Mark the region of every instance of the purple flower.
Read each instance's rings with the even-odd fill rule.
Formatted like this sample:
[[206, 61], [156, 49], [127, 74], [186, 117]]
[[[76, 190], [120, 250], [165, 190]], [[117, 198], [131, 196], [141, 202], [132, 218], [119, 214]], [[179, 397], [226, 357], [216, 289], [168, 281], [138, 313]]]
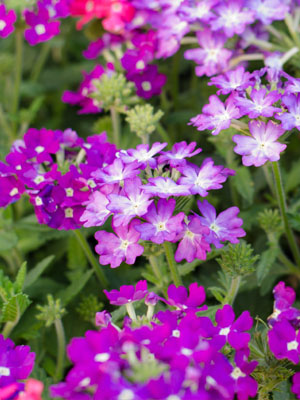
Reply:
[[145, 193], [141, 186], [142, 182], [138, 177], [133, 179], [126, 179], [124, 184], [124, 188], [120, 194], [112, 194], [108, 195], [109, 203], [107, 206], [107, 209], [114, 213], [113, 219], [113, 223], [115, 227], [122, 225], [127, 225], [133, 217], [137, 216], [141, 217], [143, 215], [147, 213], [148, 208], [153, 201], [148, 199], [152, 196], [146, 193]]
[[235, 69], [227, 72], [223, 75], [219, 75], [210, 79], [209, 86], [213, 85], [221, 89], [217, 91], [217, 95], [224, 94], [228, 94], [234, 91], [243, 92], [248, 86], [253, 86], [255, 82], [250, 78], [252, 78], [251, 74], [247, 71], [245, 73], [245, 67], [240, 66]]
[[127, 50], [126, 51], [121, 59], [121, 63], [123, 68], [127, 71], [129, 72], [130, 76], [132, 75], [130, 74], [138, 74], [142, 72], [147, 68], [148, 64], [152, 61], [153, 57], [153, 53], [150, 51], [145, 47], [145, 48], [138, 51], [136, 50], [131, 49]]
[[275, 20], [283, 20], [286, 14], [289, 10], [289, 6], [280, 0], [247, 0], [247, 7], [254, 11], [256, 19], [260, 20], [264, 25], [269, 25]]
[[[206, 296], [205, 291], [203, 286], [199, 286], [196, 282], [189, 285], [189, 295], [187, 289], [183, 286], [176, 287], [174, 284], [171, 284], [168, 289], [168, 297], [166, 303], [181, 310], [193, 309], [199, 312], [199, 306], [205, 302]], [[200, 309], [203, 310], [203, 306]]]
[[153, 202], [149, 207], [147, 213], [143, 215], [143, 219], [148, 222], [142, 224], [135, 227], [136, 230], [141, 233], [141, 240], [150, 240], [155, 243], [160, 244], [165, 241], [169, 241], [171, 242], [175, 240], [178, 233], [183, 229], [182, 222], [184, 218], [185, 214], [182, 212], [172, 217], [176, 204], [175, 199], [171, 199], [167, 200], [163, 199], [158, 199], [157, 208]]
[[270, 350], [271, 350], [277, 359], [281, 359], [286, 358], [295, 364], [299, 364], [300, 354], [300, 331], [296, 332], [295, 328], [286, 320], [281, 320], [283, 321], [276, 322], [273, 327], [268, 333], [268, 338]]
[[291, 391], [296, 395], [299, 400], [300, 396], [300, 372], [296, 372], [293, 376], [292, 380], [293, 384], [291, 388]]
[[157, 177], [155, 178], [149, 178], [148, 184], [142, 185], [142, 187], [146, 193], [163, 198], [167, 198], [171, 196], [186, 196], [190, 195], [190, 189], [191, 185], [180, 185], [175, 182], [171, 178], [165, 177]]
[[274, 91], [267, 93], [266, 89], [263, 88], [258, 90], [253, 88], [250, 95], [250, 100], [245, 97], [236, 97], [236, 104], [244, 115], [247, 114], [251, 118], [256, 118], [260, 116], [268, 117], [272, 117], [275, 112], [280, 112], [281, 108], [271, 106], [281, 98], [280, 92]]
[[142, 281], [138, 281], [135, 287], [131, 285], [125, 285], [121, 286], [119, 291], [117, 290], [110, 290], [112, 291], [103, 290], [108, 299], [110, 304], [117, 305], [122, 305], [144, 299], [148, 292], [147, 286], [147, 282], [144, 280], [140, 280]]
[[215, 5], [219, 2], [219, 0], [215, 0], [197, 1], [184, 0], [180, 5], [178, 9], [178, 14], [185, 20], [189, 22], [194, 22], [198, 20], [205, 22], [207, 22], [216, 16], [211, 11]]
[[235, 393], [237, 394], [238, 400], [248, 400], [249, 397], [253, 397], [257, 394], [258, 386], [257, 382], [253, 379], [250, 375], [254, 370], [259, 363], [253, 359], [250, 363], [248, 360], [247, 353], [245, 350], [240, 350], [236, 352], [234, 360], [236, 365], [233, 369], [230, 376], [234, 379], [235, 383]]
[[300, 130], [300, 94], [294, 95], [295, 94], [291, 94], [287, 95], [283, 95], [282, 101], [283, 105], [287, 107], [287, 112], [281, 113], [276, 115], [276, 118], [280, 120], [282, 123], [282, 127], [286, 130], [290, 130], [295, 127]]
[[178, 239], [181, 239], [178, 245], [177, 249], [175, 253], [175, 259], [177, 263], [185, 259], [189, 262], [191, 262], [195, 259], [206, 260], [206, 252], [210, 250], [210, 246], [206, 240], [206, 236], [209, 232], [208, 228], [202, 225], [197, 216], [191, 216], [187, 224], [184, 224], [184, 230], [180, 234]]
[[17, 16], [14, 10], [11, 10], [7, 11], [5, 6], [4, 4], [0, 4], [0, 36], [1, 38], [5, 38], [11, 34], [14, 30], [14, 23], [16, 22]]
[[203, 161], [201, 168], [193, 164], [189, 164], [185, 166], [176, 168], [184, 175], [178, 180], [178, 184], [188, 185], [192, 185], [190, 191], [193, 195], [198, 194], [203, 197], [208, 196], [208, 190], [217, 189], [223, 188], [222, 187], [221, 183], [225, 182], [229, 174], [230, 175], [234, 175], [235, 171], [225, 168], [222, 166], [216, 166], [211, 158], [208, 158]]
[[97, 192], [92, 193], [86, 205], [88, 205], [80, 218], [80, 222], [84, 222], [83, 226], [85, 227], [98, 226], [102, 226], [111, 214], [111, 213], [106, 207], [109, 202], [107, 196], [100, 191], [95, 191]]
[[25, 148], [21, 148], [22, 152], [29, 158], [36, 158], [37, 162], [40, 163], [47, 161], [47, 162], [52, 163], [52, 159], [50, 155], [57, 153], [60, 148], [59, 135], [58, 131], [54, 131], [43, 128], [39, 130], [34, 128], [30, 128], [24, 135], [24, 140]]
[[209, 232], [206, 237], [207, 243], [213, 244], [218, 248], [222, 247], [221, 241], [228, 241], [232, 243], [237, 243], [239, 242], [238, 238], [246, 235], [246, 233], [241, 227], [244, 221], [240, 218], [237, 218], [237, 215], [240, 211], [238, 207], [231, 207], [226, 210], [222, 212], [217, 216], [215, 208], [204, 199], [203, 202], [199, 201], [197, 203], [200, 211], [203, 217], [196, 216], [200, 219], [203, 226], [209, 227]]
[[157, 165], [157, 161], [154, 155], [160, 152], [163, 148], [167, 146], [167, 143], [155, 142], [151, 147], [149, 151], [149, 144], [140, 144], [134, 149], [123, 150], [118, 153], [119, 158], [126, 164], [136, 161], [139, 163], [139, 168], [144, 169], [149, 165], [153, 169], [155, 169]]
[[1, 369], [0, 378], [0, 387], [3, 387], [19, 380], [23, 380], [27, 378], [33, 369], [35, 357], [35, 353], [30, 352], [30, 347], [22, 345], [18, 346], [14, 345], [13, 341], [8, 338], [6, 339], [0, 334], [0, 371]]
[[140, 238], [140, 233], [135, 230], [135, 226], [141, 223], [137, 220], [133, 220], [128, 226], [124, 226], [114, 227], [114, 230], [117, 235], [103, 231], [96, 232], [95, 237], [99, 243], [96, 245], [95, 250], [100, 256], [99, 260], [100, 264], [105, 265], [110, 264], [112, 268], [116, 268], [125, 260], [127, 264], [134, 264], [137, 257], [143, 253], [144, 249], [138, 242]]
[[111, 323], [112, 319], [111, 314], [104, 310], [105, 311], [97, 312], [95, 315], [95, 325], [101, 327], [106, 327]]
[[266, 124], [261, 121], [249, 121], [249, 129], [252, 136], [248, 136], [234, 135], [232, 139], [237, 145], [234, 149], [235, 153], [242, 155], [242, 159], [243, 165], [248, 166], [253, 165], [257, 167], [264, 165], [268, 161], [278, 161], [280, 158], [280, 154], [287, 146], [276, 141], [278, 138], [283, 135], [284, 131], [282, 126], [270, 121]]
[[140, 74], [130, 74], [126, 77], [135, 83], [137, 90], [137, 95], [143, 98], [148, 99], [155, 95], [159, 95], [161, 92], [161, 88], [165, 85], [166, 81], [166, 75], [158, 73], [158, 67], [155, 65], [150, 65]]
[[244, 10], [244, 0], [229, 0], [226, 4], [218, 5], [215, 9], [217, 16], [211, 23], [211, 28], [213, 31], [218, 30], [222, 30], [226, 36], [231, 37], [235, 34], [241, 35], [245, 29], [247, 25], [251, 24], [254, 20], [254, 12], [249, 10]]
[[221, 130], [228, 129], [230, 126], [232, 119], [237, 119], [241, 117], [241, 113], [235, 103], [235, 97], [231, 96], [226, 99], [225, 104], [215, 95], [209, 96], [209, 103], [204, 106], [202, 110], [203, 113], [196, 116], [197, 117], [192, 118], [189, 124], [198, 127], [196, 129], [200, 131], [208, 129], [212, 130], [211, 134], [215, 135], [219, 134]]
[[0, 191], [1, 195], [0, 200], [0, 207], [5, 207], [10, 204], [20, 199], [21, 195], [25, 192], [25, 187], [23, 183], [13, 175], [7, 176], [1, 176], [1, 170], [0, 172]]
[[68, 0], [42, 0], [38, 2], [38, 6], [39, 5], [43, 6], [48, 10], [49, 18], [53, 19], [56, 18], [66, 18], [70, 13], [69, 6], [68, 2], [70, 1]]
[[25, 10], [24, 15], [26, 23], [31, 27], [25, 30], [24, 34], [25, 38], [29, 43], [32, 46], [45, 41], [49, 40], [55, 36], [59, 34], [59, 30], [60, 22], [58, 21], [49, 21], [49, 13], [47, 9], [39, 3], [38, 10], [37, 14], [29, 10]]
[[251, 337], [249, 333], [244, 332], [251, 329], [253, 324], [253, 320], [250, 315], [248, 311], [244, 311], [235, 321], [235, 315], [231, 305], [225, 304], [222, 309], [217, 310], [215, 319], [217, 324], [218, 334], [222, 336], [224, 340], [228, 342], [233, 348], [239, 350], [247, 347]]
[[158, 159], [158, 163], [161, 164], [168, 163], [172, 167], [182, 166], [186, 164], [186, 162], [185, 158], [193, 157], [194, 155], [198, 154], [203, 150], [199, 148], [195, 150], [194, 150], [197, 144], [196, 142], [192, 142], [188, 144], [184, 141], [181, 142], [175, 143], [171, 151], [165, 151], [167, 152], [162, 151], [161, 154]]
[[101, 170], [99, 169], [92, 173], [92, 177], [96, 178], [98, 180], [103, 183], [107, 183], [111, 184], [118, 183], [127, 179], [132, 179], [136, 177], [140, 173], [139, 169], [139, 162], [133, 162], [129, 164], [125, 164], [119, 159], [115, 159], [112, 164], [109, 165]]
[[197, 76], [208, 75], [206, 76], [211, 76], [221, 72], [228, 66], [228, 62], [233, 52], [223, 47], [226, 41], [226, 37], [219, 33], [212, 33], [208, 28], [203, 31], [198, 31], [197, 36], [198, 42], [201, 47], [196, 49], [190, 49], [185, 51], [184, 56], [187, 60], [192, 60], [198, 64], [195, 70]]

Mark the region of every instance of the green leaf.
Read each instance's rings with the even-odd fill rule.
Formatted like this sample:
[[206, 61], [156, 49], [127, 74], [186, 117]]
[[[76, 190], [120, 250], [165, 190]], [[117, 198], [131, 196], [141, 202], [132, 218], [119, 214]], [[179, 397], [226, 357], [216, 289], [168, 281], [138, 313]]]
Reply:
[[11, 296], [8, 300], [8, 301], [3, 304], [2, 310], [2, 314], [1, 318], [2, 322], [7, 322], [9, 321], [17, 323], [23, 313], [29, 305], [30, 303], [28, 296], [22, 293], [18, 293], [18, 294]]
[[174, 214], [176, 214], [180, 212], [183, 212], [187, 214], [191, 209], [192, 208], [192, 204], [194, 200], [194, 196], [181, 196], [183, 197], [178, 197], [176, 200], [176, 206], [174, 212]]
[[291, 191], [297, 187], [300, 183], [300, 162], [298, 161], [294, 163], [293, 163], [292, 167], [287, 175], [285, 183], [285, 189], [286, 193], [290, 192]]
[[279, 247], [277, 246], [271, 246], [270, 248], [262, 253], [261, 258], [258, 264], [256, 273], [258, 282], [258, 285], [262, 285], [261, 284], [263, 280], [266, 276], [275, 262], [277, 257], [279, 253]]
[[236, 175], [231, 178], [238, 192], [247, 203], [247, 204], [251, 205], [253, 203], [254, 191], [254, 184], [250, 173], [249, 168], [243, 167], [240, 167], [236, 168]]
[[76, 237], [75, 236], [71, 236], [68, 240], [68, 267], [71, 269], [84, 269], [87, 265], [87, 259], [83, 250], [82, 251], [82, 247], [78, 245], [78, 241]]
[[16, 234], [14, 232], [8, 231], [9, 232], [4, 231], [0, 231], [0, 251], [5, 251], [10, 250], [16, 246], [18, 242], [18, 238]]
[[73, 282], [65, 289], [64, 289], [57, 293], [56, 297], [60, 298], [64, 306], [68, 304], [83, 288], [86, 284], [92, 275], [94, 271], [90, 270], [81, 275], [80, 279], [77, 279], [77, 280]]
[[22, 287], [23, 288], [26, 276], [27, 268], [27, 262], [23, 262], [23, 263], [20, 268], [16, 277], [15, 284], [14, 282], [14, 287], [17, 293], [22, 291]]
[[218, 301], [221, 303], [223, 302], [224, 298], [224, 293], [223, 289], [222, 289], [218, 287], [210, 287], [209, 290], [213, 295], [216, 299]]
[[24, 286], [24, 288], [30, 287], [39, 277], [47, 268], [51, 263], [53, 260], [55, 256], [53, 255], [51, 255], [45, 258], [37, 264], [34, 268], [29, 271], [25, 279]]

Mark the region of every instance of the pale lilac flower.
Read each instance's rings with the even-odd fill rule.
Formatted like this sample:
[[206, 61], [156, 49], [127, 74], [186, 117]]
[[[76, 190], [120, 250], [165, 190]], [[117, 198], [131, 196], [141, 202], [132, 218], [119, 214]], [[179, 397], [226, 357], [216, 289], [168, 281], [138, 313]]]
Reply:
[[235, 103], [235, 97], [232, 95], [226, 99], [225, 104], [215, 95], [209, 96], [209, 103], [204, 106], [202, 110], [203, 113], [196, 116], [191, 119], [189, 125], [196, 126], [199, 131], [205, 130], [207, 129], [212, 130], [211, 134], [215, 135], [219, 134], [221, 130], [229, 129], [231, 122], [231, 120], [240, 118], [241, 114], [239, 109]]
[[164, 152], [165, 151], [161, 151], [161, 154], [158, 159], [158, 163], [161, 164], [168, 163], [171, 167], [175, 167], [184, 165], [187, 163], [186, 162], [185, 158], [189, 158], [194, 156], [194, 155], [198, 154], [203, 150], [200, 148], [194, 150], [197, 144], [196, 142], [192, 142], [188, 144], [184, 141], [182, 141], [174, 144], [172, 149], [173, 150]]
[[229, 175], [234, 175], [236, 171], [219, 166], [214, 165], [214, 161], [210, 157], [204, 160], [200, 168], [196, 165], [192, 164], [188, 164], [184, 166], [176, 168], [184, 175], [178, 180], [178, 184], [183, 184], [192, 185], [190, 191], [192, 195], [198, 194], [203, 197], [208, 196], [208, 190], [217, 189], [223, 188], [222, 187], [221, 183], [224, 183]]
[[230, 0], [225, 3], [217, 6], [215, 9], [217, 16], [210, 24], [213, 31], [218, 30], [222, 30], [226, 36], [231, 37], [235, 34], [241, 35], [245, 29], [247, 25], [251, 24], [254, 20], [254, 12], [251, 10], [244, 10], [244, 0]]
[[118, 153], [118, 157], [126, 164], [136, 161], [139, 163], [139, 168], [144, 169], [149, 165], [153, 169], [155, 169], [157, 165], [157, 160], [154, 156], [158, 153], [168, 144], [166, 143], [155, 142], [149, 150], [149, 144], [140, 144], [134, 149], [123, 150]]
[[228, 71], [223, 75], [219, 75], [211, 78], [208, 86], [213, 85], [221, 89], [217, 91], [217, 95], [224, 94], [228, 94], [234, 91], [243, 92], [246, 88], [255, 84], [255, 82], [252, 78], [251, 74], [247, 70], [246, 72], [244, 66], [239, 66], [234, 70]]
[[228, 66], [228, 62], [233, 52], [223, 47], [226, 41], [226, 37], [219, 33], [212, 33], [208, 28], [203, 31], [197, 31], [197, 37], [200, 47], [200, 48], [185, 50], [184, 57], [189, 60], [192, 60], [198, 64], [195, 70], [197, 76], [208, 75], [206, 76], [211, 76], [221, 72]]
[[139, 169], [139, 162], [133, 162], [130, 164], [125, 164], [119, 159], [115, 159], [112, 164], [109, 165], [101, 170], [99, 169], [92, 173], [92, 177], [93, 177], [104, 183], [110, 183], [108, 184], [118, 183], [126, 179], [131, 179], [136, 177], [140, 173]]
[[260, 116], [268, 117], [272, 117], [275, 112], [280, 112], [281, 108], [271, 106], [275, 103], [281, 98], [281, 93], [274, 91], [267, 93], [266, 89], [263, 88], [258, 90], [253, 88], [250, 94], [250, 99], [245, 97], [241, 97], [237, 96], [236, 99], [236, 104], [244, 115], [247, 114], [251, 118], [256, 118]]
[[17, 16], [14, 10], [6, 10], [5, 4], [0, 4], [0, 36], [1, 38], [5, 38], [11, 34], [14, 30], [14, 23], [16, 22]]
[[193, 1], [187, 0], [181, 1], [181, 3], [177, 11], [181, 18], [185, 19], [190, 23], [199, 20], [203, 22], [207, 22], [215, 17], [215, 13], [212, 13], [213, 7], [220, 1], [218, 0]]
[[135, 226], [141, 223], [137, 220], [134, 220], [127, 226], [112, 227], [117, 235], [103, 231], [96, 232], [95, 237], [98, 242], [95, 248], [96, 252], [100, 255], [99, 260], [100, 264], [105, 265], [110, 264], [112, 268], [117, 268], [125, 260], [127, 264], [134, 264], [137, 257], [141, 255], [144, 250], [143, 246], [139, 245], [138, 242], [140, 238], [140, 233], [135, 230]]
[[256, 19], [260, 20], [264, 25], [269, 25], [275, 20], [283, 20], [286, 14], [289, 10], [289, 6], [284, 2], [280, 0], [247, 0], [246, 4], [248, 8], [254, 11]]
[[172, 216], [176, 205], [175, 199], [171, 199], [167, 200], [163, 199], [158, 199], [157, 208], [153, 202], [149, 207], [147, 213], [143, 215], [143, 219], [148, 222], [142, 224], [135, 227], [135, 229], [141, 233], [141, 240], [150, 240], [155, 243], [160, 244], [166, 241], [173, 242], [176, 238], [178, 233], [183, 229], [182, 222], [184, 218], [185, 214], [181, 212], [174, 216]]
[[222, 212], [217, 216], [215, 208], [205, 200], [202, 201], [204, 202], [198, 201], [197, 204], [201, 213], [203, 217], [196, 216], [200, 219], [202, 225], [209, 228], [209, 232], [206, 237], [207, 244], [208, 243], [214, 244], [216, 248], [222, 247], [221, 241], [228, 241], [235, 244], [239, 242], [238, 238], [246, 235], [246, 233], [241, 227], [243, 223], [243, 219], [236, 217], [240, 211], [238, 207], [231, 207], [226, 210]]
[[145, 192], [155, 196], [158, 196], [162, 198], [167, 198], [171, 196], [186, 196], [190, 195], [190, 190], [191, 185], [180, 185], [175, 182], [170, 178], [166, 177], [157, 177], [153, 178], [149, 178], [148, 183], [142, 186]]
[[189, 262], [191, 262], [195, 259], [206, 260], [206, 252], [210, 251], [210, 247], [206, 239], [209, 233], [209, 229], [205, 226], [201, 224], [198, 217], [194, 216], [191, 216], [188, 222], [184, 224], [184, 230], [180, 233], [179, 237], [180, 241], [174, 256], [176, 262], [179, 262], [185, 259]]
[[124, 187], [121, 193], [117, 194], [112, 194], [108, 195], [109, 203], [107, 206], [107, 209], [114, 213], [113, 219], [113, 223], [115, 227], [122, 225], [127, 225], [133, 217], [137, 216], [141, 217], [143, 215], [147, 213], [148, 208], [153, 201], [154, 200], [150, 200], [151, 194], [146, 194], [142, 188], [142, 181], [137, 177], [133, 179], [126, 179], [124, 183]]
[[85, 210], [79, 220], [84, 223], [83, 226], [85, 227], [98, 226], [102, 226], [111, 214], [111, 213], [106, 207], [109, 202], [107, 196], [100, 191], [95, 191], [97, 192], [92, 193], [90, 197]]
[[285, 112], [280, 113], [276, 115], [276, 118], [280, 120], [282, 124], [282, 127], [286, 130], [290, 130], [294, 128], [295, 127], [300, 130], [300, 93], [298, 94], [294, 94], [284, 95], [282, 99], [283, 106], [284, 105], [287, 109], [287, 111]]
[[243, 165], [248, 166], [253, 165], [257, 167], [264, 165], [268, 161], [278, 161], [280, 158], [280, 154], [287, 146], [276, 141], [278, 138], [283, 135], [284, 131], [282, 126], [270, 121], [266, 124], [261, 121], [249, 121], [249, 129], [252, 136], [234, 135], [232, 139], [237, 145], [234, 149], [235, 153], [242, 155], [242, 159]]

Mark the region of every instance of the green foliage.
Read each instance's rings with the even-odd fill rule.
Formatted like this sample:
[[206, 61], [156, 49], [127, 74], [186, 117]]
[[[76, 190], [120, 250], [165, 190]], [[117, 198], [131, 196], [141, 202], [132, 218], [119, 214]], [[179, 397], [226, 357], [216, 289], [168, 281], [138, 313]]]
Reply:
[[276, 234], [280, 235], [283, 231], [282, 220], [279, 212], [276, 208], [275, 210], [269, 209], [265, 209], [264, 211], [258, 214], [258, 220], [260, 225], [264, 231], [268, 234]]
[[99, 302], [96, 296], [92, 294], [90, 294], [90, 295], [82, 297], [82, 298], [79, 304], [76, 309], [81, 318], [85, 321], [94, 323], [95, 315], [95, 314], [103, 309], [103, 303]]

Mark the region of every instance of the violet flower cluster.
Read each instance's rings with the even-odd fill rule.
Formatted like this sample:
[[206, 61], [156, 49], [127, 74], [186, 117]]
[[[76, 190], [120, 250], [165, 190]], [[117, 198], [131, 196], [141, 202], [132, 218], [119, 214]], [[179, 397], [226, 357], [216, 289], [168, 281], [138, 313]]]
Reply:
[[[257, 167], [263, 165], [268, 161], [279, 161], [280, 153], [285, 150], [286, 144], [280, 142], [285, 131], [295, 128], [300, 129], [300, 90], [299, 79], [291, 76], [284, 72], [265, 67], [252, 73], [246, 72], [243, 67], [239, 67], [234, 70], [212, 78], [209, 84], [217, 86], [218, 90], [217, 94], [229, 95], [224, 101], [216, 95], [210, 96], [209, 103], [203, 107], [202, 113], [191, 119], [191, 124], [197, 127], [198, 131], [211, 130], [213, 135], [218, 135], [221, 131], [231, 127], [243, 133], [243, 135], [235, 134], [232, 138], [236, 145], [233, 150], [242, 157], [242, 161], [245, 166], [253, 165]], [[243, 121], [239, 121], [242, 117]]]
[[12, 340], [3, 338], [3, 335], [0, 335], [0, 396], [1, 400], [8, 400], [16, 398], [17, 395], [23, 391], [25, 386], [22, 381], [28, 378], [34, 366], [35, 354], [36, 353], [30, 352], [30, 347], [23, 345], [15, 346]]
[[[67, 349], [67, 353], [73, 365], [64, 382], [51, 386], [51, 395], [68, 400], [75, 399], [89, 400], [93, 399], [121, 400], [166, 399], [170, 400], [223, 399], [230, 400], [236, 397], [240, 400], [245, 400], [256, 395], [258, 385], [251, 375], [257, 364], [255, 360], [249, 361], [250, 351], [248, 345], [253, 321], [248, 311], [244, 311], [237, 319], [231, 306], [225, 305], [217, 311], [215, 324], [209, 318], [200, 314], [204, 308], [205, 292], [202, 286], [192, 282], [188, 292], [185, 287], [172, 285], [168, 287], [168, 295], [166, 300], [147, 290], [147, 281], [139, 281], [136, 286], [122, 286], [119, 291], [113, 290], [105, 293], [111, 304], [125, 306], [130, 317], [125, 317], [123, 328], [113, 325], [110, 314], [105, 311], [96, 314], [96, 323], [99, 327], [99, 331], [87, 331], [84, 337], [73, 338]], [[147, 315], [137, 317], [133, 304], [138, 301], [147, 305]], [[155, 312], [155, 306], [159, 300], [167, 306], [166, 310]], [[227, 348], [226, 357], [222, 351]]]

